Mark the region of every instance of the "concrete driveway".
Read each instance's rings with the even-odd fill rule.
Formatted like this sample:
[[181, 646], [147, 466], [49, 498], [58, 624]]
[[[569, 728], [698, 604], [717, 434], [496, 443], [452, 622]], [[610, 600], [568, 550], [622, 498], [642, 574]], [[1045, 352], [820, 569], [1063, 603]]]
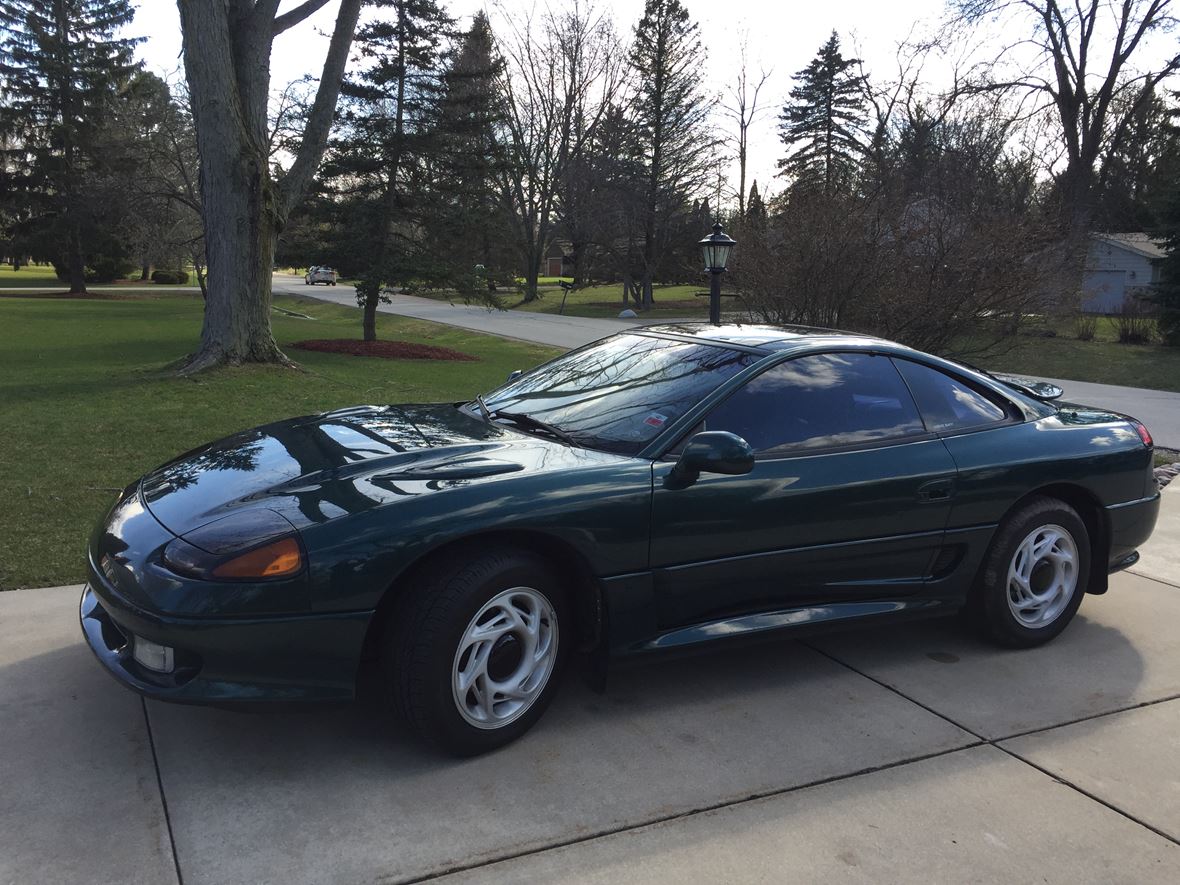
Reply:
[[[557, 347], [574, 348], [625, 329], [652, 322], [643, 318], [631, 320], [582, 318], [514, 311], [492, 311], [485, 308], [397, 294], [391, 304], [379, 305], [380, 311]], [[1065, 399], [1132, 415], [1146, 423], [1158, 445], [1180, 450], [1180, 393], [1044, 378], [1065, 389]], [[273, 285], [275, 291], [312, 297], [348, 306], [356, 306], [354, 288], [347, 286], [305, 286], [301, 277], [275, 274]]]
[[944, 621], [714, 652], [682, 660], [652, 660], [613, 672], [606, 694], [595, 694], [571, 674], [540, 726], [518, 743], [490, 756], [457, 762], [420, 748], [375, 706], [255, 715], [143, 702], [104, 674], [81, 641], [76, 618], [77, 587], [0, 593], [0, 882], [405, 883], [439, 876], [457, 881], [917, 881], [1175, 882], [1180, 861], [1180, 577], [1171, 559], [1180, 542], [1180, 482], [1164, 494], [1166, 515], [1136, 574], [1115, 575], [1109, 595], [1087, 598], [1075, 623], [1054, 644], [1029, 652], [1002, 651], [979, 643]]

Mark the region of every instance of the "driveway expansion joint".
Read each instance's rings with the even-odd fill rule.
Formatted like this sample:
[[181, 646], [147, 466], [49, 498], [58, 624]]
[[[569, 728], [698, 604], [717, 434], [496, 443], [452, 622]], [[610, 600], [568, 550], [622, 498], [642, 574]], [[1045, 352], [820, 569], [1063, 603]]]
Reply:
[[176, 877], [177, 885], [184, 885], [184, 879], [180, 866], [180, 862], [166, 795], [162, 778], [155, 740], [145, 698], [141, 696], [140, 701], [144, 716], [145, 726], [162, 807]]
[[970, 750], [990, 743], [984, 740], [977, 740], [963, 745], [910, 757], [881, 765], [862, 768], [852, 772], [821, 778], [787, 787], [760, 791], [740, 797], [709, 804], [639, 822], [607, 828], [580, 836], [537, 847], [495, 856], [468, 864], [459, 864], [427, 874], [405, 878], [379, 875], [371, 881], [383, 885], [415, 885], [440, 879], [445, 877], [560, 849], [635, 830], [647, 828], [761, 800], [788, 795], [799, 791], [844, 781]]
[[1001, 744], [1003, 742], [1068, 726], [1134, 710], [1166, 703], [1180, 699], [1180, 694], [1133, 704], [1120, 708], [996, 738], [990, 739], [961, 724], [945, 714], [909, 696], [898, 688], [871, 675], [808, 642], [801, 642], [807, 647], [951, 724], [975, 738], [977, 742], [969, 746], [990, 746], [1084, 796], [1176, 845], [1180, 847], [1180, 839], [1150, 824], [1120, 807], [1092, 793], [1060, 775], [1042, 767]]

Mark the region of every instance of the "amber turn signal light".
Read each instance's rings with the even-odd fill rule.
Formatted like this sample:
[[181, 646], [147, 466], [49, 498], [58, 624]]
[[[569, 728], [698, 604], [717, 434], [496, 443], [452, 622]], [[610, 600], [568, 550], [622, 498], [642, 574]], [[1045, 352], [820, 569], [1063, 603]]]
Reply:
[[216, 567], [212, 573], [214, 577], [235, 579], [254, 578], [275, 578], [293, 575], [299, 572], [303, 566], [302, 555], [298, 542], [293, 538], [288, 537], [267, 544], [236, 557]]

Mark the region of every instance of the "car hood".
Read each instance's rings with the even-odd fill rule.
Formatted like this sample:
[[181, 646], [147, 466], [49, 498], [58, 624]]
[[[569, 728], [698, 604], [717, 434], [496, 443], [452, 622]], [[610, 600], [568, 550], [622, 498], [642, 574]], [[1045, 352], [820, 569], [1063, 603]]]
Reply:
[[571, 466], [577, 462], [617, 457], [570, 447], [479, 420], [449, 404], [433, 405], [363, 406], [277, 422], [230, 436], [183, 455], [143, 477], [142, 499], [155, 518], [174, 534], [182, 535], [237, 510], [255, 507], [273, 509], [300, 527], [371, 508], [399, 498], [444, 491], [525, 471]]

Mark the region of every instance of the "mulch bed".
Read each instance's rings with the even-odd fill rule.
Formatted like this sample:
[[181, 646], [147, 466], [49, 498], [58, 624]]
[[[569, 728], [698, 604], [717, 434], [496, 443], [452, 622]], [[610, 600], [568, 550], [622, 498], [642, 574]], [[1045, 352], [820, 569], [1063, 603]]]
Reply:
[[296, 342], [290, 346], [303, 350], [387, 359], [474, 361], [479, 361], [476, 357], [447, 348], [401, 341], [367, 341], [351, 339], [313, 339]]

